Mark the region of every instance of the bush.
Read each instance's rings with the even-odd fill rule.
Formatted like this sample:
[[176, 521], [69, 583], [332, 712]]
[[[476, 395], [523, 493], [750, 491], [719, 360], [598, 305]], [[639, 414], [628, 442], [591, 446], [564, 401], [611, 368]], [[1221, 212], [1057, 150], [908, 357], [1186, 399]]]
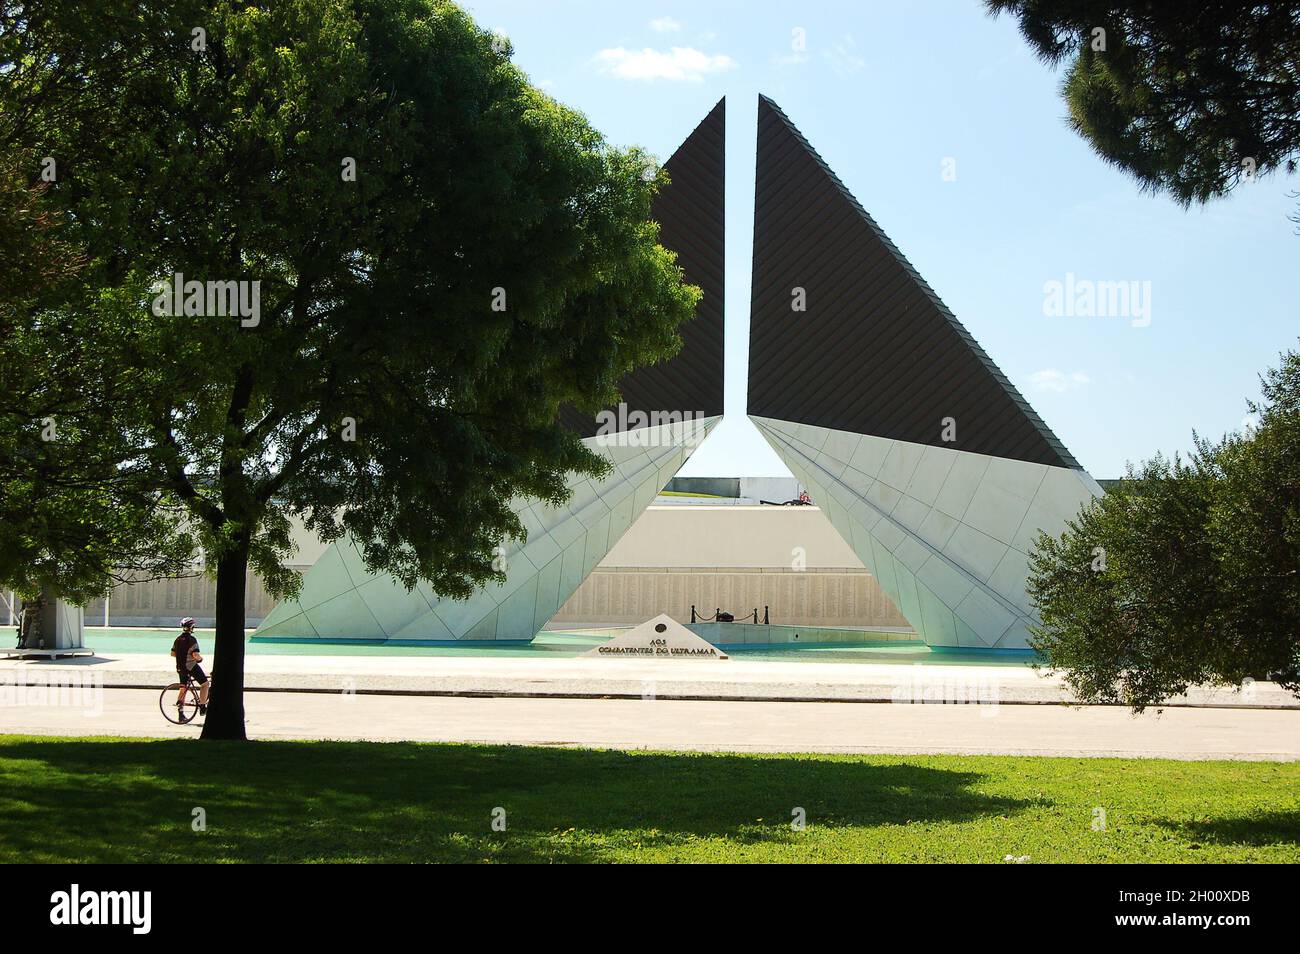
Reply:
[[1300, 354], [1289, 352], [1261, 378], [1263, 403], [1250, 405], [1259, 426], [1213, 443], [1195, 437], [1195, 450], [1187, 459], [1158, 457], [1130, 469], [1119, 487], [1085, 507], [1058, 539], [1040, 534], [1030, 565], [1029, 590], [1042, 618], [1031, 642], [1053, 668], [1063, 669], [1068, 686], [1085, 702], [1120, 702], [1140, 711], [1198, 684], [1234, 685], [1248, 678], [1270, 678], [1300, 695]]

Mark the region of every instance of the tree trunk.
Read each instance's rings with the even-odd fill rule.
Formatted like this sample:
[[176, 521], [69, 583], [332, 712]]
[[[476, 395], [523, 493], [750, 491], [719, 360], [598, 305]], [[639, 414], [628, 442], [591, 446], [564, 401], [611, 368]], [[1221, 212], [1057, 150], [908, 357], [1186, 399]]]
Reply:
[[248, 542], [244, 541], [221, 557], [217, 563], [215, 633], [213, 660], [211, 672], [212, 684], [207, 714], [201, 739], [245, 740], [244, 692], [245, 622], [245, 593], [248, 565]]

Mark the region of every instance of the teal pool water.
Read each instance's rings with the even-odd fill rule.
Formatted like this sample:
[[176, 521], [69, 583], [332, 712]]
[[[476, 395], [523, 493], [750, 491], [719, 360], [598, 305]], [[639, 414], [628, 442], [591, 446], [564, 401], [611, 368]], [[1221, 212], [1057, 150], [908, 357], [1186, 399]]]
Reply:
[[[250, 655], [374, 656], [534, 657], [540, 655], [575, 656], [603, 642], [607, 638], [572, 634], [542, 633], [530, 644], [456, 646], [452, 645], [409, 645], [327, 642], [305, 640], [301, 642], [246, 640], [246, 652]], [[167, 654], [179, 630], [163, 629], [86, 627], [84, 641], [87, 646], [106, 654]], [[203, 650], [211, 651], [214, 634], [212, 629], [196, 629], [195, 634]]]
[[[575, 657], [608, 640], [608, 636], [585, 633], [542, 632], [529, 644], [455, 646], [451, 645], [415, 645], [362, 643], [247, 641], [246, 652], [251, 655], [378, 656], [428, 656], [498, 658]], [[930, 665], [1026, 666], [1037, 660], [1033, 652], [1001, 651], [995, 653], [945, 649], [935, 650], [919, 642], [866, 643], [856, 644], [733, 646], [724, 647], [733, 658], [756, 661], [880, 663], [923, 663]], [[86, 627], [85, 644], [103, 655], [146, 654], [166, 656], [177, 631], [168, 629]], [[201, 647], [211, 652], [213, 630], [195, 630]]]

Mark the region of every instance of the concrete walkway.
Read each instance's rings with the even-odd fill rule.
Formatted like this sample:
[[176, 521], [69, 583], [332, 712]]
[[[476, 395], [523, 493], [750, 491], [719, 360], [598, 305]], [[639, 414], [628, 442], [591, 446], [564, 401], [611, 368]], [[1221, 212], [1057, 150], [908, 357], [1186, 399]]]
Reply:
[[[246, 658], [248, 731], [251, 738], [425, 740], [688, 750], [994, 754], [1300, 760], [1300, 699], [1264, 682], [1241, 690], [1197, 689], [1164, 710], [1135, 717], [1121, 707], [1074, 707], [1059, 677], [1019, 666], [571, 658], [257, 655]], [[0, 662], [0, 733], [194, 737], [198, 728], [170, 726], [157, 707], [161, 687], [174, 679], [169, 657], [127, 656]]]
[[[1057, 705], [1074, 701], [1058, 676], [1021, 665], [961, 665], [725, 660], [649, 660], [645, 659], [397, 656], [256, 655], [246, 657], [246, 686], [250, 689], [332, 692], [607, 699], [775, 701], [941, 702]], [[94, 680], [111, 687], [158, 688], [175, 678], [169, 657], [130, 654], [54, 660], [0, 660], [0, 689], [7, 683]], [[1300, 709], [1300, 699], [1270, 683], [1258, 683], [1242, 689], [1195, 689], [1169, 705]]]
[[[1176, 708], [1135, 717], [1121, 708], [1036, 705], [931, 705], [542, 698], [480, 698], [319, 693], [250, 692], [246, 697], [249, 737], [261, 739], [420, 740], [615, 748], [751, 752], [936, 753], [1300, 761], [1300, 710]], [[158, 708], [159, 690], [93, 688], [79, 695], [56, 699], [34, 691], [0, 706], [0, 732], [42, 735], [197, 737], [198, 726], [176, 727], [164, 721]]]

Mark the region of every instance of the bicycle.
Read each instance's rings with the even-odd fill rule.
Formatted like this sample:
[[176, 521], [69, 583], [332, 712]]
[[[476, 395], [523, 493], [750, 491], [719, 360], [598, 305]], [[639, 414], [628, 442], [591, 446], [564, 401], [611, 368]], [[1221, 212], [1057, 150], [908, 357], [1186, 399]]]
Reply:
[[[160, 709], [165, 719], [173, 724], [188, 725], [199, 713], [199, 703], [201, 687], [192, 677], [187, 675], [185, 683], [175, 682], [165, 687], [160, 694]], [[180, 694], [183, 688], [186, 694], [181, 699]]]

